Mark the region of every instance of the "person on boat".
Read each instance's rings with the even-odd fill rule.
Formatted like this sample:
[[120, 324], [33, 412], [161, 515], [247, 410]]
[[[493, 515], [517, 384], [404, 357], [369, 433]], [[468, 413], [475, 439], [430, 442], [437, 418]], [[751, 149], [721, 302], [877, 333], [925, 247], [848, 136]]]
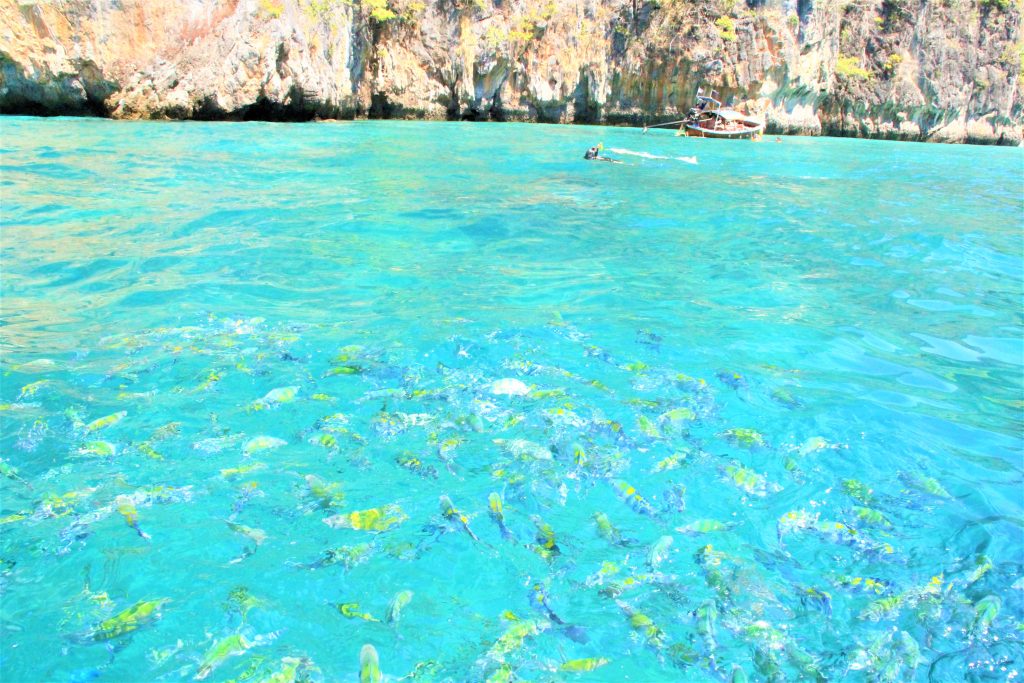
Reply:
[[621, 163], [620, 161], [609, 157], [600, 156], [600, 153], [603, 148], [603, 144], [599, 142], [599, 144], [588, 149], [583, 157], [587, 160], [605, 161], [613, 163]]

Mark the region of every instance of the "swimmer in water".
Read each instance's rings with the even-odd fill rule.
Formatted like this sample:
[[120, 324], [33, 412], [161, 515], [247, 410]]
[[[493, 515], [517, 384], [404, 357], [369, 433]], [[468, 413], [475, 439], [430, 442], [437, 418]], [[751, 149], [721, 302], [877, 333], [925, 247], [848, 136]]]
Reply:
[[588, 149], [583, 157], [587, 160], [591, 160], [604, 161], [614, 163], [623, 163], [620, 161], [612, 158], [600, 156], [600, 152], [603, 148], [603, 143]]

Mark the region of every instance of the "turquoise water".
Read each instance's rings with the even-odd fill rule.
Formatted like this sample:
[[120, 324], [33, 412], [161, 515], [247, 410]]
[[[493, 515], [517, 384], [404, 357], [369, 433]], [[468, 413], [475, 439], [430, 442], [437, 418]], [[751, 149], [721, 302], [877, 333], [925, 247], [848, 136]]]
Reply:
[[[731, 143], [620, 129], [455, 123], [220, 124], [5, 118], [0, 123], [2, 203], [2, 499], [0, 503], [0, 673], [5, 681], [358, 680], [362, 646], [374, 646], [386, 681], [548, 681], [800, 680], [1020, 680], [1024, 602], [1022, 415], [1022, 160], [1021, 150], [805, 138]], [[584, 162], [582, 152], [600, 139], [625, 165]]]

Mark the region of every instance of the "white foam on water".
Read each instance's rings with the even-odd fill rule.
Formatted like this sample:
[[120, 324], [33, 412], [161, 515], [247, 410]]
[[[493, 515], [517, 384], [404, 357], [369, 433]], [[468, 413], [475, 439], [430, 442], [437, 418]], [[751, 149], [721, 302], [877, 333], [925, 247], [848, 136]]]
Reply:
[[613, 153], [637, 156], [650, 159], [663, 159], [668, 160], [670, 157], [651, 154], [647, 152], [640, 152], [619, 148], [610, 148], [609, 151]]
[[671, 160], [675, 160], [696, 165], [698, 161], [696, 156], [690, 156], [672, 157], [652, 154], [647, 152], [639, 152], [631, 150], [619, 148], [610, 148], [608, 152], [624, 155], [638, 156], [644, 158], [650, 159]]

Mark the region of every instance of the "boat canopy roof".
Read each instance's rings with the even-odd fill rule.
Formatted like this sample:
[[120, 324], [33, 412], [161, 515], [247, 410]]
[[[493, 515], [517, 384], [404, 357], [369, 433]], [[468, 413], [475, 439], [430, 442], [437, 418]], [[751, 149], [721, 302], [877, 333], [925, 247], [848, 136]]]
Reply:
[[720, 117], [728, 121], [733, 121], [754, 120], [747, 115], [731, 109], [720, 109], [714, 112], [714, 113]]

